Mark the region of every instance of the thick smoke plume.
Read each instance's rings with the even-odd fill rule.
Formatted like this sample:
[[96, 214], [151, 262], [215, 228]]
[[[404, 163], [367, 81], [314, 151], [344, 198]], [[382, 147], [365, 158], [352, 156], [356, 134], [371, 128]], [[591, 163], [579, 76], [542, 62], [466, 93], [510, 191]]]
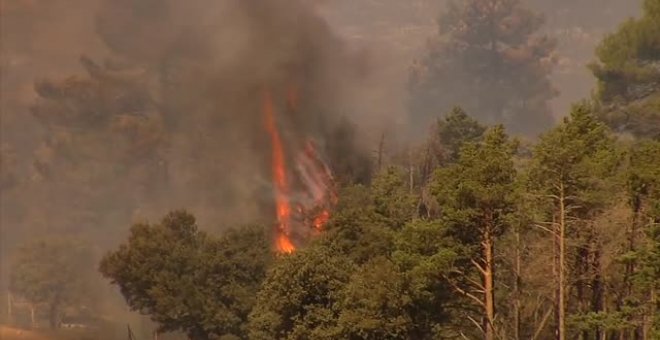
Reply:
[[[9, 0], [2, 4], [3, 30], [17, 33], [7, 41], [3, 32], [2, 61], [2, 230], [3, 254], [11, 253], [14, 245], [39, 235], [77, 235], [98, 246], [99, 253], [124, 239], [131, 222], [158, 218], [171, 209], [186, 208], [196, 215], [203, 227], [217, 230], [250, 222], [275, 223], [271, 168], [271, 144], [261, 108], [264, 91], [271, 91], [277, 114], [277, 121], [287, 152], [289, 171], [296, 172], [294, 159], [311, 140], [326, 163], [331, 164], [338, 180], [363, 180], [369, 173], [369, 160], [359, 146], [358, 136], [351, 120], [356, 108], [353, 101], [365, 74], [364, 64], [347, 50], [310, 3], [298, 0], [276, 1], [250, 0], [165, 0], [27, 1]], [[292, 111], [286, 104], [294, 93], [297, 109]]]
[[[193, 194], [198, 197], [221, 192], [226, 198], [209, 207], [214, 210], [226, 205], [239, 204], [231, 212], [243, 211], [250, 216], [258, 209], [260, 195], [256, 194], [264, 185], [269, 146], [260, 109], [261, 93], [267, 89], [273, 93], [279, 113], [288, 114], [280, 121], [290, 148], [304, 145], [305, 139], [311, 137], [324, 144], [336, 126], [344, 89], [352, 87], [357, 70], [338, 39], [334, 37], [327, 24], [315, 14], [312, 8], [300, 1], [280, 1], [234, 0], [216, 1], [200, 0], [191, 2], [122, 0], [103, 2], [96, 27], [104, 42], [118, 55], [137, 65], [154, 78], [154, 99], [165, 122], [166, 130], [171, 134], [170, 157], [167, 161], [172, 177], [182, 176], [174, 185], [197, 187]], [[290, 91], [296, 91], [299, 101], [299, 110], [286, 110], [284, 103]], [[207, 181], [217, 177], [215, 191]]]
[[[354, 92], [362, 69], [311, 6], [303, 1], [211, 0], [180, 1], [126, 0], [105, 0], [85, 6], [98, 48], [76, 47], [84, 55], [80, 68], [87, 73], [65, 80], [62, 76], [37, 83], [37, 98], [30, 112], [43, 130], [38, 133], [43, 143], [34, 147], [33, 160], [26, 160], [33, 178], [24, 178], [23, 183], [37, 182], [45, 205], [31, 208], [59, 215], [83, 211], [102, 216], [112, 206], [111, 216], [121, 210], [135, 218], [156, 216], [171, 208], [187, 207], [200, 216], [202, 221], [241, 223], [262, 217], [271, 199], [269, 169], [270, 145], [263, 123], [260, 100], [264, 89], [272, 91], [280, 117], [278, 122], [292, 154], [296, 154], [310, 137], [318, 143], [322, 152], [330, 156], [355, 153], [351, 141], [351, 126], [342, 119], [351, 109], [347, 94]], [[99, 224], [119, 222], [68, 217], [57, 223], [63, 228], [99, 228]], [[292, 89], [298, 96], [298, 110], [287, 110], [285, 102]], [[357, 178], [364, 163], [344, 165], [346, 172]], [[106, 168], [118, 164], [124, 168], [113, 175]], [[333, 144], [336, 134], [347, 138]], [[72, 200], [56, 200], [64, 196], [75, 196]], [[95, 199], [88, 199], [82, 191], [88, 191]], [[58, 229], [53, 224], [43, 228]]]

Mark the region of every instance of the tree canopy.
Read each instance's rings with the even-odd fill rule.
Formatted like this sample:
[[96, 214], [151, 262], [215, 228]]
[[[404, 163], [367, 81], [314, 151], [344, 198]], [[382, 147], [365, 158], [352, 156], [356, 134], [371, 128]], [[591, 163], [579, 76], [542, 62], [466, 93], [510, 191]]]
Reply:
[[213, 336], [244, 335], [248, 315], [254, 303], [254, 294], [264, 277], [271, 258], [270, 245], [264, 231], [256, 227], [232, 231], [217, 240], [198, 229], [193, 216], [183, 211], [176, 211], [169, 214], [158, 224], [137, 224], [132, 227], [128, 241], [117, 250], [106, 255], [101, 262], [100, 269], [102, 274], [118, 285], [129, 306], [140, 313], [147, 314], [160, 325], [162, 331], [180, 330], [186, 333], [193, 339], [208, 339]]
[[658, 138], [660, 134], [660, 84], [660, 0], [645, 0], [643, 5], [644, 11], [642, 17], [638, 19], [631, 19], [622, 24], [617, 31], [607, 36], [598, 47], [596, 51], [597, 61], [590, 66], [598, 82], [598, 98], [604, 105], [601, 116], [615, 131], [628, 132], [638, 136]]

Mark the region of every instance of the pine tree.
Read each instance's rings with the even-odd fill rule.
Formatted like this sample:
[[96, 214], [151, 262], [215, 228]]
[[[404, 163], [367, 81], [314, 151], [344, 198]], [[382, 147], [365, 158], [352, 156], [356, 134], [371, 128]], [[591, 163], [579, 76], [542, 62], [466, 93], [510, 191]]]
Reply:
[[556, 95], [548, 77], [554, 63], [552, 55], [556, 43], [548, 37], [536, 34], [542, 23], [541, 17], [522, 6], [518, 0], [468, 0], [459, 5], [455, 1], [439, 18], [439, 33], [429, 44], [425, 57], [413, 66], [410, 82], [412, 119], [415, 127], [425, 126], [440, 112], [445, 112], [455, 105], [459, 105], [476, 116], [479, 120], [489, 124], [502, 123], [513, 132], [535, 134], [552, 125], [553, 121], [547, 102]]
[[590, 66], [598, 82], [598, 88], [597, 97], [603, 105], [601, 116], [614, 130], [628, 132], [638, 136], [647, 137], [660, 137], [660, 0], [644, 0], [644, 15], [638, 19], [632, 19], [626, 22], [614, 33], [606, 37], [601, 43], [596, 52], [597, 61]]
[[[461, 150], [457, 164], [438, 170], [433, 182], [433, 193], [440, 203], [444, 221], [452, 227], [450, 232], [460, 244], [472, 249], [465, 253], [472, 265], [464, 270], [466, 284], [458, 283], [454, 286], [457, 291], [473, 300], [481, 310], [482, 321], [477, 323], [483, 332], [484, 339], [491, 340], [496, 338], [495, 281], [495, 246], [498, 239], [509, 226], [509, 218], [514, 206], [513, 196], [516, 173], [513, 160], [513, 156], [517, 148], [517, 143], [510, 141], [501, 125], [493, 128], [485, 134], [483, 142], [477, 143], [468, 143]], [[473, 275], [479, 279], [472, 280]]]
[[[580, 304], [586, 299], [586, 292], [582, 292], [582, 275], [586, 274], [582, 269], [576, 268], [574, 272], [569, 269], [573, 260], [577, 262], [577, 267], [586, 266], [592, 250], [593, 220], [606, 205], [606, 195], [617, 165], [618, 158], [613, 139], [609, 136], [607, 127], [595, 118], [590, 107], [584, 103], [574, 107], [569, 117], [565, 118], [562, 124], [545, 135], [536, 147], [529, 175], [529, 186], [533, 197], [539, 198], [540, 208], [545, 215], [545, 220], [537, 223], [539, 227], [550, 232], [552, 238], [555, 260], [553, 267], [556, 278], [556, 335], [561, 340], [568, 339], [567, 328], [568, 311], [577, 306], [567, 304], [569, 283], [574, 283], [576, 298]], [[587, 254], [579, 253], [587, 250]]]
[[653, 330], [654, 316], [657, 315], [658, 303], [657, 292], [659, 288], [660, 276], [660, 169], [660, 142], [654, 141], [645, 141], [633, 147], [629, 154], [629, 168], [627, 173], [628, 195], [632, 218], [629, 226], [626, 253], [624, 259], [625, 267], [625, 287], [626, 305], [633, 315], [629, 316], [635, 328], [632, 338], [648, 338]]
[[437, 134], [436, 138], [440, 155], [437, 157], [444, 161], [440, 163], [449, 163], [457, 161], [462, 145], [468, 142], [475, 142], [482, 138], [485, 131], [486, 127], [482, 125], [476, 120], [470, 116], [460, 107], [454, 107], [437, 125]]

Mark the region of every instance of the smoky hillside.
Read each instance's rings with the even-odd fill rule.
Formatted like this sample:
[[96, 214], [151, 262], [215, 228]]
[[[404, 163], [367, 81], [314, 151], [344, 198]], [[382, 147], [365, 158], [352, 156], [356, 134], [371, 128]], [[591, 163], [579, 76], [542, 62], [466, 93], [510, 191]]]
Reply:
[[277, 4], [254, 1], [168, 1], [82, 1], [75, 5], [53, 2], [31, 2], [7, 1], [3, 7], [3, 56], [3, 173], [3, 237], [8, 242], [41, 232], [90, 232], [102, 239], [114, 238], [115, 226], [175, 207], [188, 207], [203, 216], [230, 224], [250, 222], [262, 214], [266, 200], [270, 200], [269, 148], [260, 109], [263, 91], [272, 90], [278, 106], [284, 109], [289, 90], [297, 88], [300, 108], [296, 113], [286, 112], [282, 124], [289, 144], [298, 145], [305, 138], [315, 139], [327, 155], [356, 154], [352, 159], [343, 159], [347, 176], [359, 178], [368, 168], [353, 127], [356, 110], [348, 98], [359, 90], [366, 71], [359, 58], [351, 54], [311, 6], [296, 2]]
[[660, 158], [659, 0], [0, 0], [0, 306], [0, 338], [6, 325], [19, 329], [76, 328], [71, 316], [93, 316], [112, 325], [108, 338], [125, 338], [125, 326], [145, 338], [160, 334], [166, 339], [368, 338], [373, 339], [481, 338], [492, 339], [556, 338], [648, 339], [657, 320], [658, 236], [660, 177], [654, 165]]
[[[284, 99], [290, 87], [301, 86], [301, 113], [287, 118], [294, 138], [315, 137], [336, 156], [345, 148], [358, 151], [343, 166], [348, 177], [364, 177], [381, 133], [407, 127], [409, 94], [406, 90], [411, 64], [423, 54], [428, 40], [435, 34], [439, 11], [448, 5], [445, 1], [390, 2], [305, 1], [277, 5], [234, 1], [195, 1], [187, 4], [143, 1], [7, 1], [2, 4], [2, 83], [3, 225], [6, 236], [71, 227], [97, 229], [102, 225], [115, 225], [111, 218], [141, 218], [164, 209], [181, 206], [194, 207], [201, 214], [219, 214], [230, 223], [246, 221], [263, 208], [261, 198], [269, 193], [263, 128], [258, 107], [260, 92], [269, 85]], [[594, 5], [584, 1], [551, 6], [539, 0], [531, 4], [546, 17], [545, 30], [560, 40], [557, 72], [550, 74], [562, 87], [554, 101], [552, 113], [560, 117], [569, 103], [587, 94], [593, 86], [585, 66], [597, 40], [621, 20], [638, 12], [640, 3], [612, 0], [608, 6], [597, 6], [605, 15], [587, 15]], [[97, 214], [112, 205], [111, 214]], [[67, 214], [87, 215], [68, 220]], [[328, 138], [334, 133], [350, 138]], [[356, 126], [365, 127], [359, 134], [353, 131]], [[441, 116], [440, 109], [431, 116]]]

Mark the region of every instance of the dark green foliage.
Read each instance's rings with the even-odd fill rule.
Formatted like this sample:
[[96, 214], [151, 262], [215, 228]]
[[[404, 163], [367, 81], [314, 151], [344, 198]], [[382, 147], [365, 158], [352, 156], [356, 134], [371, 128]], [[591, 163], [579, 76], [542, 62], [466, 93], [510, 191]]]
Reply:
[[389, 167], [375, 177], [370, 187], [358, 185], [344, 188], [340, 193], [341, 198], [328, 227], [328, 231], [322, 242], [332, 245], [333, 249], [350, 258], [357, 264], [362, 264], [377, 256], [387, 256], [391, 254], [395, 235], [407, 222], [412, 220], [415, 212], [416, 197], [409, 193], [403, 175], [397, 168]]
[[[346, 187], [340, 193], [340, 202], [324, 236], [304, 249], [290, 256], [283, 256], [270, 272], [259, 294], [257, 305], [251, 314], [250, 337], [254, 339], [286, 338], [291, 339], [429, 339], [438, 334], [443, 326], [450, 321], [447, 304], [451, 297], [448, 287], [442, 283], [453, 262], [453, 252], [443, 250], [447, 242], [435, 243], [434, 240], [444, 241], [444, 232], [438, 224], [427, 230], [424, 222], [405, 222], [412, 219], [408, 193], [396, 169], [389, 169], [376, 178], [371, 188], [360, 186]], [[424, 250], [414, 241], [418, 238], [429, 238]]]
[[[654, 293], [660, 289], [660, 165], [660, 141], [645, 141], [633, 146], [629, 154], [628, 185], [629, 204], [633, 213], [633, 226], [631, 240], [636, 241], [622, 259], [623, 262], [632, 265], [631, 295], [626, 302], [626, 307], [632, 311], [627, 316], [639, 326], [641, 319], [651, 311], [657, 311], [660, 306]], [[660, 335], [660, 323], [656, 320], [654, 324], [654, 334]], [[638, 240], [647, 240], [642, 243]]]
[[660, 80], [660, 0], [644, 0], [644, 15], [639, 19], [632, 19], [621, 25], [618, 31], [606, 37], [601, 43], [596, 52], [598, 61], [590, 66], [598, 81], [598, 99], [605, 105], [602, 110], [602, 118], [615, 130], [629, 132], [641, 137], [660, 137], [660, 131]]
[[337, 322], [343, 339], [408, 339], [412, 338], [423, 339], [424, 332], [419, 332], [425, 325], [415, 320], [413, 314], [422, 312], [420, 306], [416, 306], [409, 276], [400, 271], [394, 263], [385, 258], [377, 258], [361, 266], [359, 270], [354, 273], [349, 283], [343, 288], [339, 305], [341, 311]]
[[432, 186], [432, 192], [439, 201], [445, 221], [454, 227], [452, 232], [457, 239], [469, 244], [475, 242], [481, 235], [480, 229], [484, 227], [484, 219], [488, 217], [492, 219], [495, 234], [499, 235], [504, 232], [509, 222], [508, 217], [514, 206], [513, 197], [516, 174], [513, 161], [513, 157], [517, 149], [517, 143], [510, 141], [502, 126], [497, 126], [486, 133], [482, 142], [478, 143], [468, 143], [462, 148], [457, 163], [448, 167], [439, 169], [436, 173]]
[[411, 220], [415, 213], [417, 199], [410, 191], [405, 180], [405, 175], [395, 167], [389, 167], [375, 177], [371, 187], [371, 198], [375, 215], [387, 227], [393, 229], [399, 229], [407, 222]]
[[128, 304], [131, 308], [149, 316], [160, 325], [162, 331], [181, 330], [194, 339], [206, 339], [212, 336], [231, 335], [241, 336], [245, 334], [245, 322], [254, 302], [254, 294], [263, 279], [271, 258], [269, 239], [261, 229], [251, 228], [229, 231], [221, 239], [215, 239], [198, 230], [194, 217], [182, 210], [167, 215], [159, 225], [137, 224], [132, 227], [128, 242], [115, 251], [105, 256], [100, 265], [102, 274], [118, 285]]
[[376, 256], [387, 255], [391, 253], [394, 235], [391, 227], [383, 224], [384, 218], [376, 214], [373, 201], [373, 197], [370, 188], [359, 185], [343, 188], [340, 192], [341, 198], [329, 224], [326, 235], [321, 241], [325, 244], [329, 244], [339, 254], [350, 257], [355, 263], [362, 264]]
[[644, 316], [652, 315], [655, 319], [649, 320], [652, 324], [650, 332], [652, 336], [660, 337], [660, 314], [657, 312], [660, 311], [660, 300], [656, 295], [660, 288], [660, 214], [656, 214], [654, 222], [649, 225], [647, 233], [650, 242], [642, 262], [643, 266], [641, 276], [649, 292], [656, 292], [651, 294], [651, 298], [646, 303], [646, 308]]
[[483, 137], [486, 127], [470, 116], [461, 108], [457, 106], [453, 108], [444, 118], [440, 120], [433, 126], [432, 133], [428, 141], [424, 146], [422, 161], [417, 181], [423, 186], [422, 191], [426, 194], [422, 196], [422, 202], [418, 208], [420, 217], [427, 218], [437, 215], [437, 211], [435, 211], [436, 204], [426, 195], [427, 191], [425, 187], [431, 179], [433, 173], [436, 168], [456, 162], [458, 159], [461, 147], [466, 143], [479, 141]]
[[[453, 275], [447, 278], [452, 284], [452, 288], [458, 295], [469, 298], [462, 312], [468, 315], [473, 314], [473, 321], [482, 318], [484, 325], [489, 324], [487, 333], [494, 337], [496, 316], [495, 307], [495, 251], [500, 238], [511, 225], [512, 215], [516, 206], [515, 197], [516, 171], [513, 158], [517, 151], [518, 143], [509, 139], [502, 126], [498, 125], [487, 131], [480, 142], [466, 143], [461, 149], [456, 163], [437, 170], [431, 185], [432, 193], [439, 203], [442, 221], [447, 229], [446, 233], [454, 242], [453, 250], [457, 256]], [[472, 311], [471, 305], [476, 306], [476, 313]]]
[[534, 151], [534, 159], [531, 165], [529, 177], [531, 189], [541, 194], [558, 195], [559, 186], [563, 185], [568, 199], [575, 204], [580, 204], [583, 211], [589, 208], [584, 204], [602, 204], [607, 198], [606, 189], [616, 183], [605, 179], [612, 180], [620, 160], [620, 154], [617, 150], [614, 140], [609, 133], [609, 128], [595, 118], [592, 108], [588, 104], [582, 103], [574, 107], [569, 117], [565, 118], [562, 124], [544, 135]]
[[[580, 319], [586, 320], [603, 312], [604, 298], [602, 287], [605, 283], [601, 270], [602, 235], [599, 226], [595, 221], [616, 202], [618, 186], [621, 182], [618, 175], [621, 159], [621, 154], [607, 127], [594, 116], [593, 109], [588, 104], [582, 103], [574, 107], [569, 116], [565, 118], [561, 125], [542, 136], [541, 140], [535, 148], [528, 175], [528, 197], [533, 198], [538, 210], [536, 225], [549, 232], [548, 236], [556, 273], [555, 285], [565, 302], [557, 304], [556, 329], [570, 337], [582, 331], [584, 336], [597, 336], [605, 328], [583, 329], [572, 327], [570, 321]], [[583, 326], [590, 323], [581, 322]]]
[[418, 221], [407, 224], [397, 236], [395, 252], [392, 256], [393, 260], [405, 274], [408, 281], [409, 293], [415, 307], [408, 312], [415, 323], [415, 336], [421, 339], [426, 338], [450, 338], [456, 336], [466, 321], [462, 315], [470, 307], [465, 306], [466, 301], [456, 294], [449, 282], [459, 275], [456, 269], [465, 265], [460, 254], [465, 252], [462, 247], [449, 237], [446, 226], [438, 221]]
[[336, 339], [339, 334], [337, 320], [339, 313], [340, 292], [349, 280], [356, 266], [347, 258], [338, 254], [328, 247], [319, 246], [309, 248], [281, 258], [269, 273], [257, 297], [257, 304], [250, 316], [249, 339]]
[[660, 61], [660, 2], [656, 0], [645, 0], [644, 5], [644, 13], [641, 19], [632, 19], [627, 21], [619, 27], [618, 31], [606, 37], [601, 43], [596, 52], [600, 63], [593, 66], [594, 72], [600, 83], [600, 96], [607, 101], [614, 100], [618, 97], [629, 100], [645, 96], [643, 92], [637, 92], [644, 89], [644, 84], [652, 85], [658, 75], [655, 69], [654, 64]]
[[454, 107], [446, 117], [438, 123], [437, 130], [437, 141], [441, 149], [444, 156], [440, 158], [448, 162], [455, 162], [458, 158], [461, 147], [468, 142], [476, 142], [481, 138], [486, 130], [486, 127], [482, 125], [477, 121], [471, 117], [460, 107]]
[[628, 176], [628, 188], [630, 200], [630, 204], [634, 210], [642, 209], [646, 213], [648, 217], [660, 216], [660, 168], [658, 165], [660, 161], [660, 141], [644, 141], [632, 148], [629, 158], [630, 162]]

